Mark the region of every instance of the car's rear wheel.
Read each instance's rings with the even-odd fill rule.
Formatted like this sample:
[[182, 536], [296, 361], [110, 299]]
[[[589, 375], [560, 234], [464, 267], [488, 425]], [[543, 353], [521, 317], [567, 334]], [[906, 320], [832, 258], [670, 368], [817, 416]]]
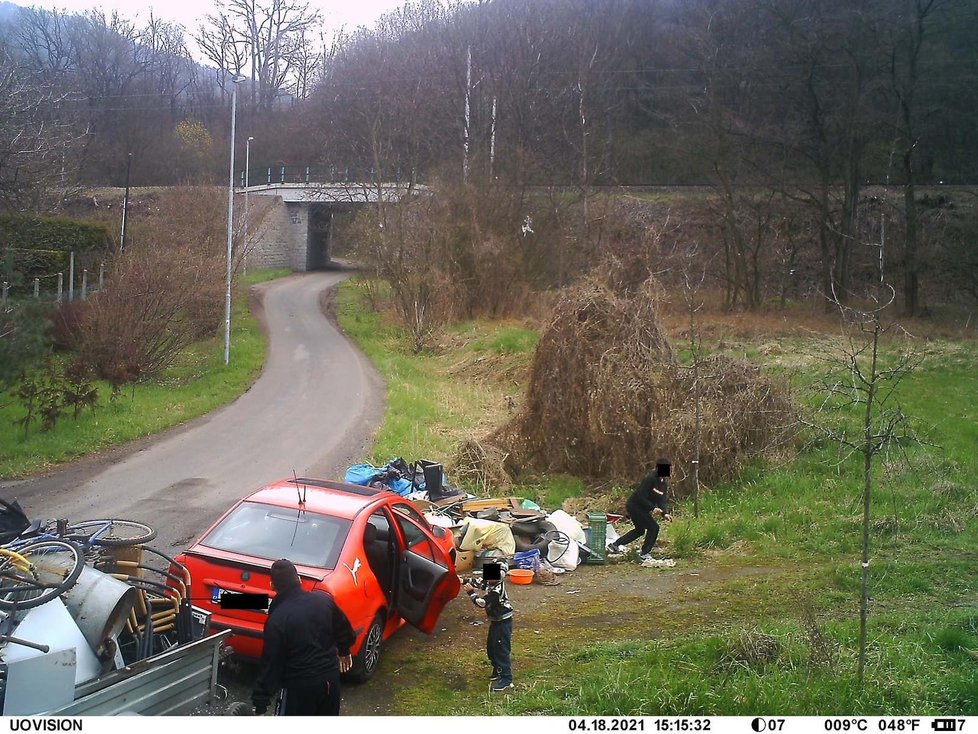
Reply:
[[379, 666], [382, 644], [383, 644], [384, 616], [381, 611], [374, 618], [367, 632], [360, 650], [354, 659], [352, 667], [348, 674], [349, 679], [356, 683], [363, 683], [372, 678]]

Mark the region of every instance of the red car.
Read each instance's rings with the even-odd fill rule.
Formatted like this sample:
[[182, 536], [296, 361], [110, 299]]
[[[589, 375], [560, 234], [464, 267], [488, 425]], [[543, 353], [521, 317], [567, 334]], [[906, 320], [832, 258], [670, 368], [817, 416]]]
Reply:
[[230, 609], [231, 603], [219, 604], [223, 593], [265, 594], [274, 597], [269, 578], [271, 563], [285, 557], [295, 562], [304, 588], [328, 591], [351, 621], [357, 635], [351, 679], [367, 681], [377, 669], [382, 642], [407, 622], [430, 635], [444, 606], [459, 594], [460, 584], [454, 565], [455, 550], [451, 531], [430, 524], [414, 505], [391, 491], [327, 480], [303, 478], [289, 479], [271, 483], [238, 502], [176, 559], [189, 569], [192, 580], [190, 595], [196, 605], [210, 612], [210, 631], [233, 630], [227, 642], [235, 657], [251, 660], [260, 659], [266, 610]]

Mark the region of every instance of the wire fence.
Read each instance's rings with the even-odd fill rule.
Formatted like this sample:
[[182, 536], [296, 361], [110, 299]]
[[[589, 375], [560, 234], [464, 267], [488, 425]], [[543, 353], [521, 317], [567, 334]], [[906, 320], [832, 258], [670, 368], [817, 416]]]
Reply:
[[58, 304], [80, 300], [85, 300], [104, 287], [106, 272], [105, 262], [90, 262], [78, 260], [75, 252], [70, 252], [68, 271], [39, 275], [32, 278], [8, 271], [4, 280], [0, 281], [0, 308], [7, 310], [13, 307], [17, 301], [31, 298], [35, 300]]

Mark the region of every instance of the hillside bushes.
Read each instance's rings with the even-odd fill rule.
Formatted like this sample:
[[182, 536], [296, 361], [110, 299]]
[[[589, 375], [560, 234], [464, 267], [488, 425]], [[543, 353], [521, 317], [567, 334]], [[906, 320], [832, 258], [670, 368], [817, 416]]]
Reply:
[[87, 301], [71, 317], [58, 321], [61, 340], [70, 331], [71, 344], [84, 362], [116, 386], [158, 375], [190, 344], [216, 332], [220, 323], [224, 289], [224, 229], [221, 225], [223, 201], [218, 189], [188, 187], [171, 191], [160, 197], [155, 217], [134, 223], [132, 245], [110, 263], [105, 288]]

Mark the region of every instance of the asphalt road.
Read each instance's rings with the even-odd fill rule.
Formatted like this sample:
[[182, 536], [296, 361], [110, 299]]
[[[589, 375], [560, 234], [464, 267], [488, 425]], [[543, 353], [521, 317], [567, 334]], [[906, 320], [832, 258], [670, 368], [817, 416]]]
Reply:
[[30, 518], [68, 518], [71, 522], [110, 517], [143, 521], [160, 533], [152, 545], [167, 554], [181, 550], [236, 500], [267, 482], [293, 474], [339, 479], [348, 465], [362, 461], [382, 416], [384, 391], [382, 380], [363, 355], [342, 335], [324, 313], [326, 291], [348, 276], [343, 271], [300, 274], [256, 286], [269, 345], [265, 369], [251, 389], [230, 405], [170, 432], [74, 463], [47, 475], [22, 481], [0, 483], [0, 497], [18, 500]]

